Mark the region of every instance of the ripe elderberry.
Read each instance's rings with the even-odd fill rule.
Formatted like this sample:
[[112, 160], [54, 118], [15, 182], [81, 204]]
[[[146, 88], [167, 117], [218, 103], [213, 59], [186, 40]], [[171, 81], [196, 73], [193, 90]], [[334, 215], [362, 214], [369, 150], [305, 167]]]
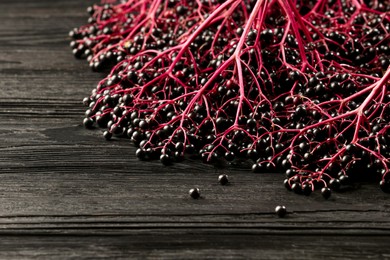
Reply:
[[286, 216], [287, 212], [287, 210], [285, 206], [280, 206], [280, 205], [275, 208], [275, 213], [276, 213], [278, 217], [282, 218]]
[[327, 187], [325, 187], [321, 189], [321, 193], [324, 198], [327, 199], [331, 196], [331, 190]]
[[228, 175], [224, 174], [220, 175], [219, 174], [218, 181], [221, 185], [226, 185], [230, 182], [229, 181]]
[[103, 136], [106, 140], [110, 140], [112, 137], [112, 133], [109, 131], [105, 131], [103, 132]]
[[85, 118], [83, 121], [83, 125], [87, 128], [89, 129], [92, 128], [94, 121], [90, 118]]
[[200, 192], [199, 188], [193, 188], [189, 190], [189, 194], [191, 198], [196, 199], [200, 198]]

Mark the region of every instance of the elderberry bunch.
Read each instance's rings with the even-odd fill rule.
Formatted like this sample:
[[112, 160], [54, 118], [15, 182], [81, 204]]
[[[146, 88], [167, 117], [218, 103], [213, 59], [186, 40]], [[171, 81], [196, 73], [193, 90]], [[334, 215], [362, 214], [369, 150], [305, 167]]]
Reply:
[[215, 6], [208, 1], [177, 1], [129, 0], [117, 5], [107, 4], [102, 6], [96, 5], [89, 7], [87, 10], [90, 16], [87, 25], [71, 30], [69, 34], [73, 39], [70, 45], [76, 58], [87, 58], [90, 66], [94, 71], [107, 71], [127, 57], [148, 50], [151, 52], [160, 52], [176, 45], [180, 38], [200, 21], [207, 13], [212, 11]]
[[[138, 148], [135, 155], [142, 160], [158, 159], [165, 165], [182, 161], [187, 156], [197, 156], [207, 163], [251, 161], [253, 172], [286, 172], [285, 186], [296, 193], [308, 195], [317, 188], [328, 199], [332, 191], [356, 181], [379, 179], [382, 190], [390, 191], [389, 157], [390, 134], [389, 130], [390, 108], [389, 84], [390, 80], [390, 6], [373, 1], [295, 1], [270, 0], [184, 1], [128, 1], [122, 4], [93, 8], [91, 24], [97, 23], [100, 30], [109, 25], [113, 31], [82, 35], [88, 26], [71, 31], [76, 43], [71, 42], [75, 52], [93, 38], [94, 47], [83, 47], [91, 64], [112, 69], [84, 101], [88, 107], [84, 124], [89, 128], [95, 124], [106, 129], [104, 135], [108, 140], [113, 136], [127, 136]], [[99, 18], [108, 12], [110, 16], [104, 22]]]

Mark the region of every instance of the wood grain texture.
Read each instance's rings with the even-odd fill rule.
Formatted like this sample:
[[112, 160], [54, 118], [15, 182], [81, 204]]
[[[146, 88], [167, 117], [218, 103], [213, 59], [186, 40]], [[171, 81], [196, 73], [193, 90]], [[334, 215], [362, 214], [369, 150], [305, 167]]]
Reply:
[[[73, 58], [68, 47], [67, 31], [86, 22], [85, 8], [93, 1], [63, 0], [53, 1], [1, 0], [0, 5], [0, 152], [0, 259], [132, 258], [171, 259], [195, 258], [268, 259], [303, 259], [326, 258], [360, 259], [369, 257], [373, 259], [390, 259], [390, 250], [387, 245], [390, 234], [390, 196], [381, 192], [376, 184], [366, 184], [333, 195], [327, 202], [317, 193], [309, 197], [296, 196], [282, 188], [283, 175], [277, 174], [254, 174], [247, 170], [233, 167], [222, 169], [191, 160], [165, 168], [158, 162], [139, 162], [134, 155], [135, 149], [127, 139], [106, 142], [101, 136], [101, 130], [86, 131], [81, 125], [84, 111], [80, 101], [87, 96], [102, 75], [90, 71], [85, 61], [78, 61]], [[289, 211], [287, 218], [279, 219], [274, 215], [274, 207], [282, 203]], [[217, 177], [222, 172], [231, 176], [231, 185], [224, 187], [217, 184]], [[188, 197], [188, 190], [196, 186], [201, 189], [202, 198], [194, 201]]]

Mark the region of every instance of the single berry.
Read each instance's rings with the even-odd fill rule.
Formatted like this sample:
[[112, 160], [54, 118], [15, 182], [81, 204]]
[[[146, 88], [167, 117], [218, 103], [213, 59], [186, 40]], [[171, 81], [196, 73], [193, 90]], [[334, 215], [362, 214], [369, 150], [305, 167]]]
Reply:
[[285, 206], [280, 206], [280, 205], [276, 207], [275, 210], [275, 211], [278, 216], [278, 217], [282, 218], [285, 217], [286, 213], [287, 215], [287, 210]]
[[331, 189], [336, 191], [339, 190], [341, 185], [340, 180], [335, 178], [336, 179], [331, 179], [329, 182], [330, 187]]
[[293, 183], [291, 187], [292, 190], [297, 194], [302, 194], [302, 185], [299, 183]]
[[381, 180], [380, 183], [380, 187], [383, 192], [390, 193], [390, 182], [389, 182], [385, 180]]
[[91, 129], [92, 127], [94, 122], [93, 119], [92, 119], [88, 117], [86, 118], [84, 118], [83, 123], [83, 125], [86, 127], [84, 128]]
[[171, 157], [167, 154], [161, 154], [160, 159], [160, 160], [163, 165], [169, 165], [173, 162], [172, 161]]
[[91, 101], [89, 97], [85, 97], [82, 102], [85, 106], [88, 106]]
[[190, 198], [197, 199], [200, 197], [200, 192], [199, 188], [193, 188], [189, 190], [189, 195], [192, 197]]
[[136, 151], [136, 157], [140, 159], [140, 160], [144, 160], [146, 156], [145, 150], [141, 148], [138, 148]]
[[331, 191], [328, 187], [324, 187], [321, 189], [321, 193], [324, 198], [327, 199], [331, 196]]
[[218, 181], [221, 185], [226, 185], [230, 182], [229, 181], [228, 175], [224, 174], [220, 175], [219, 174]]
[[107, 140], [110, 140], [112, 137], [112, 133], [108, 131], [104, 131], [103, 133], [103, 137]]
[[289, 179], [285, 179], [283, 182], [283, 183], [287, 190], [291, 191], [292, 190], [291, 186], [289, 182]]
[[341, 175], [339, 178], [341, 186], [342, 185], [348, 185], [349, 183], [349, 177], [346, 175]]
[[302, 193], [307, 196], [309, 196], [312, 192], [312, 185], [308, 183], [306, 183], [302, 185]]

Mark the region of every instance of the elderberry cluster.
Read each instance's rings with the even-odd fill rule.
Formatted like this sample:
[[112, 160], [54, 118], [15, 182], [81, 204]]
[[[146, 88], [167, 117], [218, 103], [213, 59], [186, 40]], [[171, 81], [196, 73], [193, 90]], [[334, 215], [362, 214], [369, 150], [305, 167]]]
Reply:
[[207, 163], [227, 162], [239, 164], [243, 161], [251, 161], [253, 172], [286, 172], [285, 186], [296, 193], [308, 195], [315, 190], [320, 190], [324, 198], [329, 198], [332, 190], [337, 190], [356, 181], [379, 180], [382, 190], [390, 192], [389, 158], [390, 132], [388, 123], [390, 118], [390, 23], [389, 6], [373, 1], [301, 1], [296, 5], [289, 1], [232, 0], [222, 1], [171, 1], [143, 0], [136, 5], [130, 0], [122, 4], [89, 8], [91, 17], [88, 25], [72, 31], [72, 47], [76, 57], [87, 57], [93, 69], [108, 68], [110, 72], [84, 100], [87, 109], [84, 124], [88, 129], [96, 125], [106, 129], [104, 136], [107, 140], [115, 136], [129, 138], [137, 147], [136, 156], [142, 160], [158, 159], [165, 165], [184, 160], [187, 156], [198, 157]]
[[87, 11], [90, 15], [87, 25], [71, 30], [69, 34], [73, 39], [70, 45], [76, 58], [86, 58], [92, 70], [97, 71], [107, 71], [121, 61], [128, 55], [136, 55], [141, 52], [146, 50], [157, 51], [163, 51], [177, 44], [177, 39], [192, 28], [203, 17], [198, 15], [198, 12], [206, 13], [212, 10], [212, 6], [209, 1], [200, 0], [201, 6], [196, 6], [197, 2], [193, 1], [187, 1], [184, 4], [179, 1], [168, 1], [157, 6], [155, 1], [146, 0], [140, 1], [129, 0], [121, 4], [115, 5], [106, 4], [102, 6], [95, 5], [88, 8]]

